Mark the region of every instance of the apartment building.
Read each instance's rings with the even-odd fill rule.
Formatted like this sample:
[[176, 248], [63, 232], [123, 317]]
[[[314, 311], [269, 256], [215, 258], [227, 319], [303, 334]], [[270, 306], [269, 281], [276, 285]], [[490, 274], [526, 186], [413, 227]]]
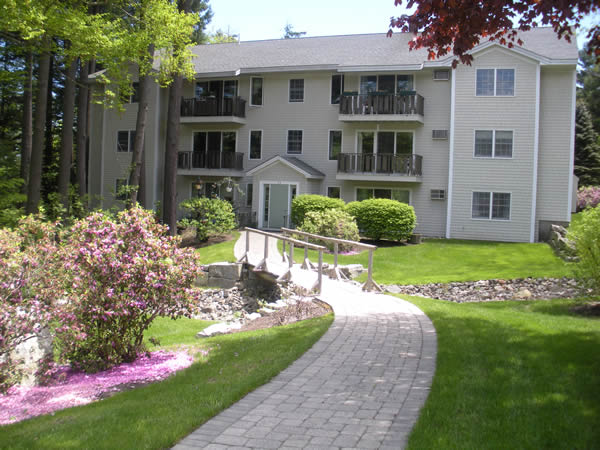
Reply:
[[[428, 60], [426, 51], [408, 51], [409, 34], [374, 34], [259, 41], [197, 46], [193, 49], [196, 78], [184, 83], [178, 165], [178, 202], [199, 195], [219, 195], [232, 201], [239, 216], [266, 230], [288, 225], [291, 200], [295, 195], [310, 193], [342, 198], [346, 202], [373, 197], [393, 198], [413, 205], [418, 219], [417, 233], [437, 237], [526, 242], [536, 242], [550, 223], [569, 223], [576, 183], [573, 170], [576, 69], [578, 54], [576, 44], [557, 39], [551, 28], [540, 28], [520, 34], [524, 45], [512, 49], [486, 41], [473, 50], [473, 63], [452, 68], [452, 58]], [[92, 113], [89, 190], [106, 208], [114, 204], [117, 186], [127, 181], [138, 104], [131, 102], [122, 114], [94, 106]], [[152, 92], [145, 142], [146, 205], [156, 205], [162, 198], [163, 165], [166, 133], [167, 91], [156, 85]], [[241, 193], [223, 180], [230, 180], [241, 189]]]

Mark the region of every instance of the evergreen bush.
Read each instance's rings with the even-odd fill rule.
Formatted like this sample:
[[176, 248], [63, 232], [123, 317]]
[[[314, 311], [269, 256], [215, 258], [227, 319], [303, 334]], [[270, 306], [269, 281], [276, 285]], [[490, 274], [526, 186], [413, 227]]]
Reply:
[[579, 262], [577, 264], [577, 275], [593, 289], [596, 293], [600, 293], [600, 206], [593, 208], [588, 208], [581, 212], [581, 220], [574, 224], [569, 229], [568, 238], [574, 241]]

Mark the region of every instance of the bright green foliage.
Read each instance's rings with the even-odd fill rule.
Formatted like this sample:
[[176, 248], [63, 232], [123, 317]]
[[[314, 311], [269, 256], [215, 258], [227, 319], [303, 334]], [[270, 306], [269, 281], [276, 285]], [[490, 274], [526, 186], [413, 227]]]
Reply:
[[399, 241], [410, 238], [416, 225], [416, 217], [413, 207], [397, 201], [389, 199], [369, 199], [359, 202], [352, 202], [347, 205], [347, 210], [356, 220], [362, 235], [375, 240], [384, 239]]
[[292, 200], [292, 206], [291, 217], [293, 224], [300, 225], [304, 223], [305, 216], [308, 212], [323, 211], [334, 209], [343, 210], [345, 206], [343, 200], [318, 195], [308, 194], [304, 194], [296, 197]]
[[0, 167], [0, 192], [2, 193], [0, 196], [0, 228], [5, 227], [14, 227], [24, 212], [21, 205], [25, 200], [25, 195], [20, 192], [20, 188], [23, 182], [21, 178], [12, 177], [7, 174], [13, 171], [8, 167]]
[[600, 206], [586, 209], [579, 214], [579, 220], [569, 228], [569, 237], [575, 242], [577, 255], [579, 258], [576, 274], [584, 280], [596, 291], [600, 293]]
[[234, 43], [238, 42], [239, 36], [235, 34], [231, 34], [220, 29], [218, 29], [215, 33], [208, 35], [208, 43], [212, 44], [227, 43]]
[[[356, 222], [352, 216], [345, 212], [335, 209], [330, 209], [322, 211], [309, 211], [305, 216], [303, 225], [297, 228], [301, 231], [324, 236], [354, 241], [359, 241], [359, 234]], [[311, 240], [316, 244], [326, 246], [329, 250], [333, 250], [334, 246], [332, 242], [317, 240]], [[352, 249], [351, 245], [340, 244], [339, 251], [346, 251]]]
[[178, 225], [182, 227], [195, 226], [197, 231], [197, 238], [201, 241], [205, 241], [211, 236], [230, 232], [236, 228], [236, 218], [231, 204], [224, 200], [216, 198], [199, 197], [190, 199], [185, 201], [180, 204], [181, 207], [189, 211], [189, 217], [180, 221]]

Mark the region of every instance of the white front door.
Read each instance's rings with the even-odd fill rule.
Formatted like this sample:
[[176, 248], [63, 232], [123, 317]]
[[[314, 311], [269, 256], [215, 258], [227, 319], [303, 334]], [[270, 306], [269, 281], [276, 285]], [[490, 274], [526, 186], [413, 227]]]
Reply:
[[261, 185], [261, 201], [262, 207], [259, 225], [263, 228], [272, 229], [278, 229], [290, 225], [289, 219], [291, 208], [291, 201], [296, 194], [297, 186], [294, 184], [265, 183]]

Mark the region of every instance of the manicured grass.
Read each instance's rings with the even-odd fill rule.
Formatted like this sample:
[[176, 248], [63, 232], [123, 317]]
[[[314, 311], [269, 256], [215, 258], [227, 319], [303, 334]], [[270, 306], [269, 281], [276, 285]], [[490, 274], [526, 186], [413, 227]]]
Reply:
[[189, 321], [175, 321], [170, 324], [182, 329], [172, 332], [163, 319], [149, 333], [167, 344], [195, 342], [200, 348], [210, 349], [208, 356], [202, 357], [189, 368], [177, 373], [165, 381], [129, 391], [92, 404], [60, 411], [53, 415], [43, 416], [12, 425], [0, 427], [0, 448], [74, 449], [85, 448], [119, 449], [140, 448], [156, 449], [169, 448], [207, 420], [257, 387], [265, 383], [296, 359], [316, 342], [332, 323], [332, 314], [286, 326], [251, 332], [220, 336], [199, 341], [192, 337], [206, 323], [195, 326]]
[[[506, 243], [483, 241], [448, 240], [440, 239], [429, 239], [418, 245], [405, 245], [378, 248], [374, 254], [374, 279], [380, 284], [420, 284], [440, 282], [465, 281], [500, 278], [507, 279], [531, 277], [559, 277], [572, 275], [572, 265], [565, 263], [555, 255], [547, 244], [543, 243], [530, 244], [526, 243]], [[339, 264], [361, 263], [366, 268], [368, 264], [368, 252], [363, 252], [357, 255], [339, 256]], [[295, 249], [295, 262], [301, 262], [303, 255], [303, 249]], [[309, 251], [310, 261], [318, 261], [317, 252]], [[324, 254], [324, 262], [333, 263], [333, 255]]]
[[233, 239], [228, 241], [197, 249], [197, 251], [200, 255], [202, 264], [209, 264], [217, 262], [235, 262], [235, 258], [233, 250], [236, 242], [240, 236], [240, 232], [232, 232]]
[[[151, 326], [144, 334], [144, 343], [151, 352], [158, 349], [166, 349], [176, 347], [182, 345], [197, 345], [199, 341], [195, 336], [198, 332], [215, 322], [183, 318], [173, 320], [169, 318], [161, 317], [155, 319]], [[155, 345], [150, 342], [151, 337], [155, 338], [159, 340], [159, 344]]]
[[578, 302], [565, 300], [458, 304], [415, 297], [409, 297], [410, 301], [420, 307], [434, 323], [438, 339], [437, 367], [430, 395], [409, 440], [409, 449], [447, 448], [474, 449], [525, 448], [530, 449], [553, 448], [597, 448], [600, 440], [600, 359], [597, 352], [600, 347], [600, 319], [572, 315], [567, 309]]

